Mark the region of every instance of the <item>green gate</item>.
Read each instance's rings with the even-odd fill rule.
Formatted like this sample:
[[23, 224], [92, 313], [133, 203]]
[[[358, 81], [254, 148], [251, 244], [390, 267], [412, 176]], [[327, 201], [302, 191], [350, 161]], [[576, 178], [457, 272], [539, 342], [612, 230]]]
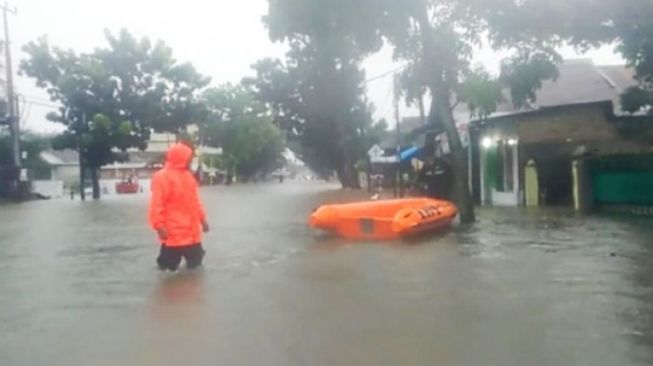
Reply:
[[591, 164], [592, 169], [593, 187], [595, 202], [599, 204], [653, 205], [653, 155], [633, 155], [629, 156], [624, 156], [596, 159]]

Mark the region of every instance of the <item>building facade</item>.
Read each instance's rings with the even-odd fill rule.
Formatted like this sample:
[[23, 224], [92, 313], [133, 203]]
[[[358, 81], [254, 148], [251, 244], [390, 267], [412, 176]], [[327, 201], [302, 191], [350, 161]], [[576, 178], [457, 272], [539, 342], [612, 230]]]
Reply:
[[477, 202], [484, 205], [509, 206], [520, 205], [583, 206], [583, 202], [601, 203], [605, 190], [596, 186], [602, 181], [599, 161], [618, 157], [628, 157], [640, 159], [653, 152], [649, 142], [624, 135], [624, 126], [635, 123], [645, 117], [624, 115], [620, 107], [620, 96], [627, 87], [635, 84], [631, 71], [623, 66], [599, 67], [586, 60], [566, 62], [560, 68], [560, 77], [555, 82], [546, 82], [537, 94], [537, 103], [524, 110], [511, 110], [505, 106], [501, 112], [482, 121], [474, 121], [471, 128], [470, 167], [470, 184]]

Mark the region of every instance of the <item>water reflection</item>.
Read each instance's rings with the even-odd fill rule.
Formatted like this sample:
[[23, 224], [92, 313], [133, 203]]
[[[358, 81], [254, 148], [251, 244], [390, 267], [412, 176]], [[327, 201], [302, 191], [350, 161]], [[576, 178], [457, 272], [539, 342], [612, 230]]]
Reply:
[[203, 269], [193, 270], [181, 270], [175, 273], [167, 272], [159, 273], [159, 277], [157, 281], [158, 285], [154, 295], [154, 300], [156, 304], [164, 306], [183, 304], [199, 304], [203, 302], [205, 291], [205, 273]]

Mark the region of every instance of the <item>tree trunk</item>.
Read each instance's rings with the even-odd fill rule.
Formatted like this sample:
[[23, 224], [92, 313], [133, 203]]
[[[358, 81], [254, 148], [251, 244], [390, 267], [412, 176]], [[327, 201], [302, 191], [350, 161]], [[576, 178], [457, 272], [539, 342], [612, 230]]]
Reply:
[[79, 178], [80, 200], [84, 202], [86, 198], [85, 193], [86, 168], [82, 158], [82, 155], [80, 151], [79, 156], [80, 156], [79, 165], [80, 170], [79, 173], [80, 177]]
[[474, 205], [468, 182], [468, 164], [466, 151], [462, 145], [458, 131], [449, 102], [450, 98], [449, 91], [441, 87], [439, 91], [432, 87], [434, 97], [433, 101], [436, 105], [435, 111], [439, 114], [440, 120], [447, 136], [450, 152], [452, 159], [453, 181], [453, 191], [456, 203], [460, 213], [461, 222], [466, 223], [471, 223], [475, 221]]
[[338, 166], [337, 172], [338, 178], [343, 188], [357, 189], [361, 189], [361, 187], [357, 171], [353, 164], [345, 162], [343, 162], [339, 168]]
[[428, 9], [425, 7], [423, 12], [416, 12], [415, 17], [419, 24], [423, 46], [424, 63], [432, 70], [429, 85], [433, 99], [431, 111], [430, 122], [438, 117], [447, 135], [452, 161], [454, 198], [460, 213], [461, 222], [466, 223], [475, 222], [474, 205], [468, 182], [467, 156], [461, 142], [450, 103], [451, 97], [450, 84], [455, 78], [448, 74], [449, 69], [446, 63], [447, 59], [458, 59], [454, 57], [446, 57], [451, 55], [441, 54], [445, 47], [436, 52], [438, 44], [436, 40], [434, 30], [428, 19]]
[[93, 199], [95, 200], [99, 200], [101, 195], [100, 194], [100, 189], [98, 172], [99, 170], [98, 168], [92, 167], [90, 170], [90, 176], [92, 183], [92, 191]]
[[356, 189], [358, 190], [362, 188], [361, 187], [359, 176], [357, 169], [355, 168], [355, 164], [347, 164], [347, 174], [349, 182], [349, 188]]
[[343, 163], [342, 165], [338, 167], [336, 171], [337, 175], [337, 177], [343, 189], [346, 188], [348, 188], [348, 181], [346, 177], [345, 168]]

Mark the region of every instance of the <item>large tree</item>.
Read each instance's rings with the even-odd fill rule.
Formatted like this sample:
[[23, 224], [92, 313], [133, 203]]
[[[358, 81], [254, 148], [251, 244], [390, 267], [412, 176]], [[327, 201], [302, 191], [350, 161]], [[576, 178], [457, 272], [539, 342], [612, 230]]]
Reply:
[[376, 50], [382, 45], [376, 30], [367, 26], [363, 19], [371, 15], [366, 12], [369, 7], [361, 6], [363, 2], [370, 4], [374, 1], [269, 0], [269, 13], [265, 19], [272, 41], [285, 42], [290, 48], [285, 61], [264, 60], [255, 65], [258, 77], [250, 81], [261, 100], [265, 101], [274, 111], [276, 121], [284, 129], [290, 141], [298, 141], [301, 149], [298, 153], [315, 172], [327, 177], [335, 170], [343, 187], [360, 188], [355, 164], [364, 152], [363, 140], [373, 126], [370, 107], [365, 97], [364, 73], [361, 68], [361, 63], [367, 54]]
[[[635, 71], [639, 86], [627, 90], [623, 99], [623, 105], [626, 110], [632, 112], [650, 112], [653, 105], [653, 21], [653, 3], [649, 0], [576, 0], [572, 1], [562, 0], [527, 0], [515, 3], [511, 0], [490, 0], [487, 11], [498, 39], [503, 40], [503, 45], [510, 44], [516, 45], [524, 43], [524, 36], [538, 38], [543, 34], [555, 34], [558, 40], [574, 46], [583, 51], [595, 46], [614, 45], [615, 51], [621, 54]], [[529, 29], [526, 33], [513, 32], [516, 29]], [[506, 36], [514, 33], [513, 37]]]
[[199, 90], [208, 84], [209, 80], [201, 75], [189, 64], [180, 64], [175, 61], [169, 48], [159, 41], [154, 45], [146, 38], [138, 40], [124, 30], [117, 36], [107, 33], [108, 48], [98, 48], [91, 53], [79, 53], [51, 46], [45, 36], [23, 47], [29, 57], [21, 63], [21, 72], [36, 79], [37, 86], [45, 89], [53, 101], [61, 105], [59, 111], [48, 115], [49, 120], [66, 125], [66, 131], [55, 139], [54, 146], [60, 149], [75, 149], [80, 153], [81, 175], [83, 181], [85, 170], [89, 172], [93, 187], [93, 198], [100, 199], [98, 172], [102, 166], [121, 160], [122, 154], [117, 153], [132, 148], [145, 149], [151, 130], [174, 132], [200, 118], [202, 110], [195, 100]]
[[606, 42], [612, 42], [616, 44], [616, 49], [627, 61], [630, 66], [634, 68], [639, 85], [626, 90], [622, 98], [623, 106], [626, 111], [635, 113], [642, 112], [653, 116], [653, 2], [646, 0], [639, 0], [621, 1], [615, 0], [603, 1], [596, 0], [595, 7], [603, 10], [597, 14], [593, 12], [593, 16], [601, 17], [597, 21], [602, 25], [598, 34]]
[[242, 180], [247, 181], [260, 174], [265, 175], [278, 168], [283, 164], [284, 141], [280, 129], [274, 124], [268, 110], [261, 103], [256, 100], [252, 91], [241, 85], [235, 86], [228, 84], [220, 87], [207, 89], [202, 96], [202, 101], [207, 111], [207, 117], [200, 125], [200, 139], [208, 146], [219, 147], [223, 149], [222, 165], [232, 175], [237, 176]]

